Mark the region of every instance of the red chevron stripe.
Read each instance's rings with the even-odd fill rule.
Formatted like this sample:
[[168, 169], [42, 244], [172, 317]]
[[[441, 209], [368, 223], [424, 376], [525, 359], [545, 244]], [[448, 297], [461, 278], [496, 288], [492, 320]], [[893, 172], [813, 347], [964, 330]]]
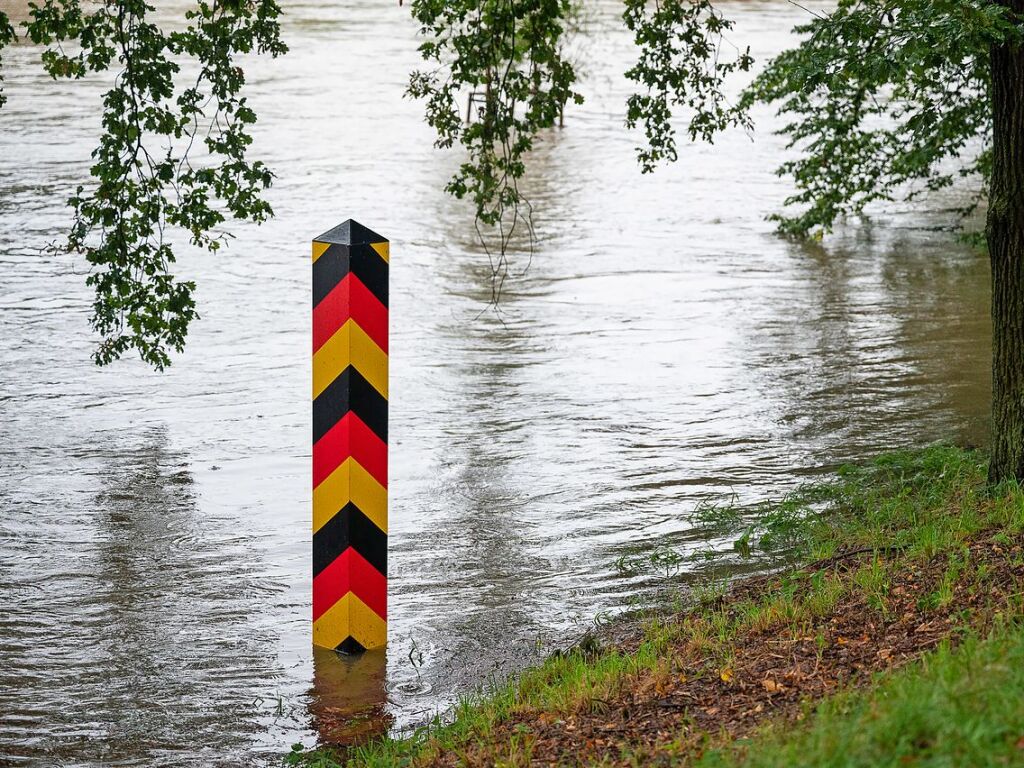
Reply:
[[349, 547], [313, 580], [313, 620], [315, 621], [347, 594], [351, 591], [381, 618], [386, 620], [387, 590], [387, 580], [353, 548]]
[[387, 488], [387, 445], [354, 413], [349, 411], [313, 445], [313, 487], [315, 488], [349, 457], [353, 457], [360, 465], [384, 487]]
[[313, 352], [317, 352], [348, 319], [353, 319], [384, 352], [388, 353], [388, 310], [359, 279], [355, 274], [350, 273], [313, 309]]

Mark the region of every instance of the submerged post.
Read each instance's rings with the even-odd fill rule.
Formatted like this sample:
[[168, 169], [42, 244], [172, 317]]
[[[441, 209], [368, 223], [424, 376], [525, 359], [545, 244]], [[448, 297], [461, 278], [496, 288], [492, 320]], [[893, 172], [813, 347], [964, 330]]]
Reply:
[[384, 646], [386, 642], [387, 566], [388, 279], [389, 241], [350, 219], [315, 239], [312, 246], [313, 328], [312, 394], [313, 398], [313, 644], [350, 654]]

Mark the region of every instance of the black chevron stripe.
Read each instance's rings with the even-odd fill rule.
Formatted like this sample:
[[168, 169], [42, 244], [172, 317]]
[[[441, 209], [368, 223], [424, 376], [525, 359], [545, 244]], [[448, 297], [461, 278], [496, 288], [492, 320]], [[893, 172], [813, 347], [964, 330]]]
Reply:
[[335, 649], [339, 653], [347, 655], [355, 655], [360, 654], [366, 651], [366, 648], [363, 646], [351, 636], [349, 636], [338, 645]]
[[315, 307], [351, 270], [384, 306], [388, 307], [388, 263], [369, 245], [345, 245], [333, 244], [313, 263], [313, 306]]
[[384, 442], [388, 441], [388, 402], [359, 372], [355, 367], [350, 365], [315, 398], [313, 405], [313, 440], [314, 444], [351, 410]]
[[376, 569], [383, 575], [387, 576], [387, 535], [354, 504], [349, 502], [313, 535], [313, 576], [315, 577], [350, 547], [354, 549]]

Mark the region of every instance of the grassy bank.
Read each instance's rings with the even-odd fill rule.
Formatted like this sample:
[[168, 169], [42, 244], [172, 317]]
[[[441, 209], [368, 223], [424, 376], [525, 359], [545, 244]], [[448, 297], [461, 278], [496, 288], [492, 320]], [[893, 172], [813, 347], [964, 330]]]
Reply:
[[757, 527], [746, 532], [743, 547], [785, 543], [798, 565], [776, 575], [743, 580], [727, 589], [710, 585], [691, 595], [686, 606], [641, 620], [610, 643], [590, 641], [527, 672], [517, 681], [458, 708], [451, 723], [423, 729], [410, 739], [382, 741], [341, 754], [318, 752], [292, 755], [292, 762], [316, 766], [474, 765], [654, 765], [755, 766], [1024, 765], [1024, 494], [1017, 486], [986, 487], [983, 455], [944, 447], [883, 457], [868, 467], [843, 469], [835, 479], [809, 487], [762, 511]]

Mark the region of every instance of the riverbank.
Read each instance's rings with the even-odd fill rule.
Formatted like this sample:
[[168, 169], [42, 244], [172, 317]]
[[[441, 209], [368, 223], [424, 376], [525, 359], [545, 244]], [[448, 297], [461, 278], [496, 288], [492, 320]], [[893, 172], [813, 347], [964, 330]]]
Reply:
[[293, 763], [317, 766], [666, 765], [1004, 765], [1024, 760], [1024, 494], [1017, 486], [986, 487], [984, 456], [976, 452], [941, 447], [882, 457], [869, 466], [843, 469], [834, 480], [808, 487], [769, 508], [742, 545], [789, 541], [797, 566], [774, 575], [744, 580], [727, 589], [711, 585], [697, 591], [686, 606], [646, 617], [617, 634], [614, 642], [590, 640], [483, 698], [459, 706], [451, 723], [422, 730], [410, 739], [381, 741], [340, 755], [321, 752], [291, 755]]

